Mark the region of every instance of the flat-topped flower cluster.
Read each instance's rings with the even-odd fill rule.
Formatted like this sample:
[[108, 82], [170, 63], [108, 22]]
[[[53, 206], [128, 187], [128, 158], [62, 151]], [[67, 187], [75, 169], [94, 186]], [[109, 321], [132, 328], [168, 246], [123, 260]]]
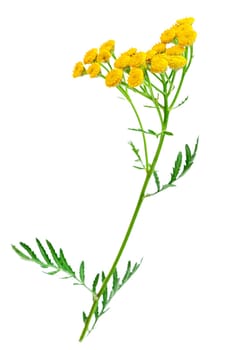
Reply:
[[146, 70], [153, 74], [165, 73], [167, 69], [176, 70], [186, 67], [187, 59], [187, 51], [188, 47], [192, 46], [195, 40], [197, 35], [192, 26], [194, 19], [190, 17], [179, 20], [170, 28], [163, 31], [160, 37], [160, 41], [154, 45], [147, 51], [138, 51], [137, 48], [131, 48], [116, 58], [115, 51], [115, 40], [109, 40], [101, 45], [99, 48], [93, 48], [86, 52], [82, 61], [77, 62], [72, 73], [74, 78], [88, 74], [91, 78], [100, 77], [105, 79], [106, 86], [110, 87], [114, 87], [122, 83], [126, 84], [132, 88], [139, 86], [144, 82]]

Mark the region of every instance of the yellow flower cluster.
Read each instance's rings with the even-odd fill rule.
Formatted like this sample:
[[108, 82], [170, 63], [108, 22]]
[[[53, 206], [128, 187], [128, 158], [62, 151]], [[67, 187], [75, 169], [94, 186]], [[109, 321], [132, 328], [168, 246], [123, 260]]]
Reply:
[[[131, 48], [123, 53], [117, 58], [114, 52], [115, 44], [114, 40], [110, 40], [102, 44], [99, 49], [94, 48], [86, 52], [83, 59], [83, 63], [79, 61], [75, 66], [73, 72], [73, 77], [78, 77], [88, 73], [91, 78], [100, 76], [104, 77], [106, 86], [110, 87], [114, 87], [122, 83], [125, 84], [127, 83], [129, 87], [134, 88], [144, 83], [145, 70], [155, 74], [162, 74], [168, 69], [176, 70], [181, 69], [185, 66], [187, 62], [186, 57], [187, 47], [192, 46], [195, 41], [197, 35], [192, 26], [194, 19], [190, 17], [177, 20], [175, 24], [171, 28], [164, 30], [160, 36], [160, 42], [156, 43], [152, 48], [145, 52], [137, 51], [137, 48]], [[101, 71], [102, 66], [108, 73], [104, 76]], [[115, 59], [112, 67], [110, 60], [111, 58]], [[86, 70], [85, 66], [86, 64], [90, 65]]]
[[[102, 44], [99, 48], [100, 49], [94, 48], [93, 48], [86, 52], [83, 59], [83, 62], [80, 61], [76, 63], [76, 64], [73, 71], [73, 76], [74, 78], [79, 77], [86, 74], [89, 74], [91, 78], [98, 77], [101, 73], [101, 65], [99, 64], [109, 61], [114, 51], [115, 45], [115, 41], [113, 40], [108, 40], [108, 41]], [[86, 69], [84, 65], [86, 65], [89, 64], [89, 67]]]

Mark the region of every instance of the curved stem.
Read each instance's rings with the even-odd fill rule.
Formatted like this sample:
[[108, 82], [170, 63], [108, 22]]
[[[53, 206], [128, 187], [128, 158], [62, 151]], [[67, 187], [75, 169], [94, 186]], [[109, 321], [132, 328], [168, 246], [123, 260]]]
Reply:
[[[166, 135], [162, 132], [160, 136], [159, 142], [154, 157], [153, 161], [146, 176], [133, 214], [127, 230], [125, 236], [118, 252], [110, 270], [103, 283], [93, 303], [82, 332], [79, 341], [82, 341], [85, 335], [88, 330], [92, 317], [98, 305], [99, 300], [105, 289], [120, 259], [130, 236], [133, 227], [137, 217], [142, 204], [145, 197], [145, 192], [158, 160], [161, 151], [165, 136]], [[165, 111], [165, 120], [168, 120], [168, 110]], [[167, 122], [164, 126], [163, 131], [166, 131]]]

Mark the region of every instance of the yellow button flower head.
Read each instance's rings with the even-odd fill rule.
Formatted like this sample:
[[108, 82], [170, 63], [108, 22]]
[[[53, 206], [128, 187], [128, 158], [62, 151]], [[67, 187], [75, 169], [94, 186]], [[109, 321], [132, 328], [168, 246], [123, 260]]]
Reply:
[[184, 52], [184, 47], [179, 45], [175, 45], [166, 49], [166, 54], [169, 55], [182, 55]]
[[150, 62], [152, 58], [152, 57], [156, 55], [156, 51], [152, 49], [151, 49], [147, 51], [146, 54], [146, 62]]
[[161, 42], [167, 44], [165, 43], [169, 43], [171, 42], [175, 39], [176, 33], [174, 29], [172, 28], [166, 30], [161, 34], [160, 38]]
[[136, 67], [138, 68], [145, 65], [146, 59], [146, 53], [144, 52], [139, 52], [135, 53], [132, 57], [131, 55], [130, 62], [131, 63], [129, 63], [131, 67]]
[[121, 54], [123, 55], [126, 54], [124, 55], [133, 56], [137, 51], [137, 49], [135, 48], [130, 48], [130, 49], [123, 53]]
[[106, 49], [100, 49], [99, 54], [97, 56], [97, 62], [106, 62], [110, 59], [111, 55], [110, 51]]
[[105, 42], [100, 46], [100, 52], [102, 49], [106, 49], [106, 50], [111, 52], [114, 51], [115, 45], [115, 41], [113, 40], [109, 40]]
[[177, 36], [177, 38], [179, 45], [184, 46], [191, 46], [195, 42], [197, 34], [194, 30], [189, 30], [187, 27], [187, 30], [178, 31]]
[[187, 24], [192, 25], [194, 23], [195, 19], [191, 17], [187, 17], [187, 18], [180, 19], [175, 22], [178, 24]]
[[156, 73], [160, 73], [164, 72], [167, 68], [168, 67], [168, 63], [164, 55], [157, 55], [153, 57], [151, 61], [151, 65], [150, 68], [151, 72]]
[[128, 79], [128, 84], [130, 87], [134, 87], [138, 86], [142, 84], [144, 80], [144, 74], [142, 69], [140, 68], [133, 68], [135, 67], [131, 68]]
[[74, 67], [72, 76], [75, 77], [73, 78], [79, 77], [85, 74], [86, 74], [86, 72], [85, 67], [84, 67], [82, 62], [77, 62]]
[[160, 54], [165, 52], [166, 50], [166, 44], [164, 43], [159, 43], [155, 44], [152, 48], [152, 50], [154, 50], [156, 54]]
[[95, 63], [93, 63], [88, 67], [87, 72], [90, 76], [91, 78], [95, 78], [96, 77], [100, 74], [101, 70], [99, 63], [93, 62]]
[[115, 68], [123, 69], [127, 67], [129, 67], [129, 63], [131, 58], [129, 55], [123, 54], [115, 60], [114, 65]]
[[186, 61], [187, 62], [185, 57], [183, 56], [166, 56], [168, 64], [171, 69], [177, 70], [184, 67], [186, 65]]
[[118, 85], [121, 81], [123, 76], [123, 71], [124, 70], [120, 69], [115, 68], [117, 69], [113, 69], [106, 75], [105, 82], [106, 86], [110, 87], [114, 87]]
[[89, 64], [93, 63], [96, 59], [97, 58], [98, 50], [95, 48], [94, 48], [90, 50], [86, 52], [86, 53], [83, 60], [84, 62], [84, 64]]

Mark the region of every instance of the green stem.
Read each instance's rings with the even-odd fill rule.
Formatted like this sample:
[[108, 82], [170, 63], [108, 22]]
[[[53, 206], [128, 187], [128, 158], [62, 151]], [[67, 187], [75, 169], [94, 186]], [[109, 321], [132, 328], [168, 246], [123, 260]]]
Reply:
[[[141, 190], [136, 206], [129, 225], [124, 238], [117, 255], [108, 274], [105, 279], [93, 303], [82, 332], [79, 341], [82, 341], [85, 335], [88, 330], [92, 317], [98, 305], [99, 300], [105, 289], [121, 257], [130, 236], [133, 227], [137, 217], [142, 204], [145, 197], [145, 192], [158, 160], [161, 151], [165, 136], [164, 132], [162, 132], [159, 141], [155, 155], [152, 163], [148, 171]], [[164, 119], [168, 120], [168, 111], [164, 111], [166, 115]], [[163, 131], [166, 131], [166, 125], [164, 125]]]
[[[118, 87], [119, 90], [124, 96], [130, 104], [135, 114], [139, 124], [141, 130], [144, 130], [143, 127], [140, 117], [134, 104], [129, 95], [125, 90], [120, 87]], [[146, 137], [144, 133], [142, 133], [143, 143], [144, 147], [145, 161], [145, 169], [147, 173], [149, 169], [148, 153], [147, 146]]]

